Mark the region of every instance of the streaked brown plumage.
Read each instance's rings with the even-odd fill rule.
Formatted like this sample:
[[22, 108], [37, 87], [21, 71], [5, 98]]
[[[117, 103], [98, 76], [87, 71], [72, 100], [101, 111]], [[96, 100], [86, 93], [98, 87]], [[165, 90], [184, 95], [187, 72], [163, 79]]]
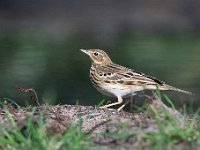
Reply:
[[[111, 60], [107, 54], [103, 50], [95, 49], [89, 49], [87, 50], [81, 49], [81, 51], [88, 55], [91, 59], [92, 60], [92, 64], [90, 70], [90, 79], [96, 89], [102, 93], [109, 96], [118, 98], [118, 102], [112, 103], [101, 107], [101, 108], [105, 108], [123, 103], [123, 97], [131, 97], [136, 94], [136, 92], [148, 89], [149, 90], [156, 90], [157, 88], [160, 90], [171, 90], [180, 92], [188, 94], [192, 94], [191, 92], [185, 91], [166, 84], [165, 82], [155, 78], [156, 77], [149, 76], [144, 74], [144, 73], [133, 70], [114, 63]], [[119, 111], [126, 105], [121, 105], [123, 106], [119, 107], [118, 111]]]

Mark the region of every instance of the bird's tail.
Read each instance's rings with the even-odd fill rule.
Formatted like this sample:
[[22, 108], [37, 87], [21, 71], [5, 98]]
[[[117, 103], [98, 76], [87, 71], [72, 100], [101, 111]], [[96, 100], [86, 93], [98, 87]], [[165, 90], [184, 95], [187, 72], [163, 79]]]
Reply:
[[192, 95], [194, 94], [191, 92], [180, 89], [166, 84], [163, 85], [158, 87], [159, 90], [164, 90], [175, 91], [187, 94]]

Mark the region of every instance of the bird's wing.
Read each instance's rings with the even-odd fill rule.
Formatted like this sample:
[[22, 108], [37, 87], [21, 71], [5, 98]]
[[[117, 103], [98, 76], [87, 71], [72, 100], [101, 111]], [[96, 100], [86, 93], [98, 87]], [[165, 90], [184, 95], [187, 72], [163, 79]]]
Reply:
[[122, 66], [115, 64], [110, 65], [104, 66], [98, 69], [97, 69], [99, 74], [106, 80], [108, 80], [119, 84], [134, 85], [152, 85], [163, 85], [164, 83], [164, 82], [154, 77], [149, 76], [144, 74], [144, 73], [129, 69]]
[[136, 71], [116, 64], [109, 64], [105, 66], [100, 66], [96, 68], [98, 76], [100, 76], [100, 79], [103, 79], [105, 83], [110, 83], [112, 82], [116, 84], [127, 85], [133, 86], [132, 85], [147, 87], [145, 88], [147, 89], [155, 89], [159, 88], [161, 90], [171, 90], [180, 92], [192, 95], [192, 93], [175, 87], [165, 84], [165, 82], [155, 78], [156, 77], [149, 76], [141, 72]]

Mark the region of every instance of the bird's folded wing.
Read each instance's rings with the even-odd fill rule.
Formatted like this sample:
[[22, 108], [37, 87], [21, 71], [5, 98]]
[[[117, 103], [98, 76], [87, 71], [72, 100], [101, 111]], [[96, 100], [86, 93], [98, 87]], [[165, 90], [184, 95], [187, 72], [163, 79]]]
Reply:
[[117, 64], [111, 64], [113, 65], [109, 65], [98, 67], [97, 69], [99, 74], [106, 79], [107, 79], [111, 81], [120, 83], [122, 84], [126, 84], [121, 82], [126, 82], [128, 84], [148, 84], [161, 85], [165, 84], [164, 82], [160, 80], [155, 78], [156, 77], [149, 76], [141, 72], [124, 67]]
[[157, 79], [153, 77], [145, 75], [144, 73], [140, 73], [131, 71], [121, 71], [112, 73], [108, 72], [104, 72], [104, 76], [106, 81], [107, 80], [120, 84], [131, 85], [155, 85], [159, 84], [160, 85], [164, 84], [164, 82]]

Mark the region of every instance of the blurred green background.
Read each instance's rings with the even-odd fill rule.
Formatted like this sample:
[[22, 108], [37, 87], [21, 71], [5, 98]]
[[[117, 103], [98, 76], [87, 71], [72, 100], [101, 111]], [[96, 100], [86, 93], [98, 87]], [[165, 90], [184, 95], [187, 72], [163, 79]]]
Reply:
[[135, 69], [156, 77], [174, 86], [196, 93], [196, 97], [191, 97], [186, 95], [173, 92], [166, 93], [179, 105], [194, 103], [195, 106], [200, 106], [199, 100], [200, 90], [200, 6], [200, 1], [181, 1], [177, 0], [172, 2], [159, 0], [146, 2], [138, 1], [123, 1], [117, 0], [105, 1], [107, 0], [96, 1], [88, 0], [84, 1], [78, 0], [74, 1], [66, 0], [57, 1], [53, 0], [42, 0], [38, 1], [30, 0], [0, 0], [0, 7], [0, 98], [10, 98], [20, 104], [32, 103], [28, 94], [17, 92], [15, 87], [33, 87], [37, 92], [39, 97], [43, 102], [54, 103], [59, 103], [76, 104], [77, 100], [79, 104], [88, 105], [92, 105], [96, 104], [103, 99], [110, 99], [101, 94], [93, 88], [89, 80], [89, 68], [91, 63], [88, 57], [80, 52], [79, 49], [97, 48], [105, 50], [109, 54], [113, 61], [127, 67]]

